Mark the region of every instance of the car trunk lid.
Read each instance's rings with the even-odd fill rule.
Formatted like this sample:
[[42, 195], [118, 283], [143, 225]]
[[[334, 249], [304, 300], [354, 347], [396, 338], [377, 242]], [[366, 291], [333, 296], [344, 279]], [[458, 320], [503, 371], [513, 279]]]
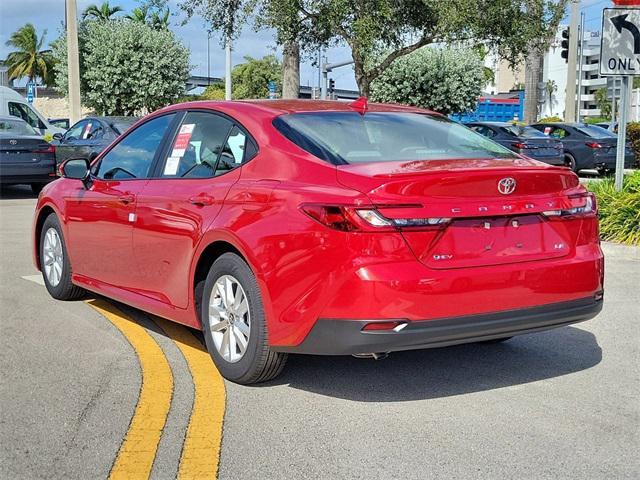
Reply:
[[[548, 222], [543, 212], [572, 208], [581, 201], [575, 194], [581, 192], [577, 177], [567, 169], [549, 166], [532, 160], [521, 159], [481, 159], [448, 161], [386, 162], [338, 166], [337, 171], [338, 181], [367, 195], [378, 212], [398, 225], [408, 245], [421, 262], [432, 268], [458, 268], [520, 262], [568, 255], [572, 247], [571, 234], [558, 222]], [[412, 219], [431, 219], [433, 224], [421, 227], [400, 225]], [[436, 223], [437, 218], [445, 221]]]
[[54, 147], [40, 137], [36, 136], [6, 136], [2, 135], [0, 138], [0, 151], [2, 159], [2, 163], [16, 164], [21, 163], [31, 164], [50, 157], [54, 154]]

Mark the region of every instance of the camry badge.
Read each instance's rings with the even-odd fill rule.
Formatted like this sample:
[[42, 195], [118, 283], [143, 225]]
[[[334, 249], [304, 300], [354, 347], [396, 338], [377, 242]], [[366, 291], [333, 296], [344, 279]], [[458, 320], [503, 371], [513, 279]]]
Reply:
[[516, 187], [516, 180], [511, 177], [506, 177], [501, 179], [498, 183], [498, 190], [501, 194], [506, 195], [510, 194], [514, 192]]

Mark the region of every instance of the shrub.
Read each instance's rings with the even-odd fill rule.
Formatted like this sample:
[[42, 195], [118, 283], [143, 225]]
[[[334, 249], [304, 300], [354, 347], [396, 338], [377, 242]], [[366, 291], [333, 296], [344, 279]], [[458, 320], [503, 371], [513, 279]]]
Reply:
[[606, 122], [610, 122], [612, 120], [608, 117], [592, 117], [584, 119], [585, 124], [594, 124]]
[[596, 195], [598, 203], [600, 218], [600, 231], [602, 239], [633, 245], [640, 245], [640, 171], [636, 171], [631, 175], [625, 176], [622, 191], [617, 192], [614, 187], [614, 178], [607, 178], [601, 181], [592, 181], [587, 183], [586, 187]]
[[564, 120], [559, 117], [555, 116], [550, 116], [552, 117], [546, 117], [539, 120], [537, 121], [540, 123], [546, 123], [561, 122]]
[[371, 89], [371, 97], [372, 101], [400, 103], [434, 110], [444, 114], [469, 112], [475, 109], [485, 81], [483, 64], [477, 53], [469, 49], [424, 47], [398, 59], [373, 82]]
[[631, 143], [631, 146], [635, 156], [635, 160], [636, 164], [640, 164], [640, 122], [632, 122], [627, 125], [626, 133], [626, 137], [627, 141]]

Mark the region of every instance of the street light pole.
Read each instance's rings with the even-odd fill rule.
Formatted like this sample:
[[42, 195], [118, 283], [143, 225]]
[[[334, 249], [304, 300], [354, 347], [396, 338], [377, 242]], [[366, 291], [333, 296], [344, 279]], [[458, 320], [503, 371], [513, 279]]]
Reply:
[[226, 61], [225, 64], [225, 100], [232, 100], [232, 87], [231, 70], [232, 66], [231, 49], [231, 42], [230, 38], [227, 38], [225, 44]]
[[68, 94], [70, 110], [70, 124], [73, 124], [80, 120], [81, 114], [80, 84], [79, 67], [79, 54], [77, 28], [77, 9], [76, 0], [66, 0], [65, 6], [66, 14], [67, 55], [68, 69]]
[[207, 83], [209, 87], [210, 85], [210, 43], [211, 33], [212, 32], [208, 31], [207, 46]]

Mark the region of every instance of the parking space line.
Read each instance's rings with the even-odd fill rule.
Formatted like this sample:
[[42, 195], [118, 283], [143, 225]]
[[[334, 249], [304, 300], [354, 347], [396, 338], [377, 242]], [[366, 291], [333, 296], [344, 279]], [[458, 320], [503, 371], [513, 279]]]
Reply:
[[199, 341], [185, 328], [177, 324], [155, 317], [154, 321], [169, 335], [184, 355], [192, 376], [194, 388], [194, 401], [183, 447], [178, 474], [178, 479], [193, 479], [216, 478], [219, 462], [225, 406], [225, 389], [223, 380], [213, 363], [210, 356]]
[[158, 446], [170, 407], [173, 391], [173, 379], [170, 367], [163, 351], [143, 327], [108, 302], [101, 300], [91, 300], [86, 302], [116, 326], [135, 350], [140, 365], [142, 380], [138, 402], [127, 433], [124, 439], [110, 473], [110, 479], [149, 478]]

